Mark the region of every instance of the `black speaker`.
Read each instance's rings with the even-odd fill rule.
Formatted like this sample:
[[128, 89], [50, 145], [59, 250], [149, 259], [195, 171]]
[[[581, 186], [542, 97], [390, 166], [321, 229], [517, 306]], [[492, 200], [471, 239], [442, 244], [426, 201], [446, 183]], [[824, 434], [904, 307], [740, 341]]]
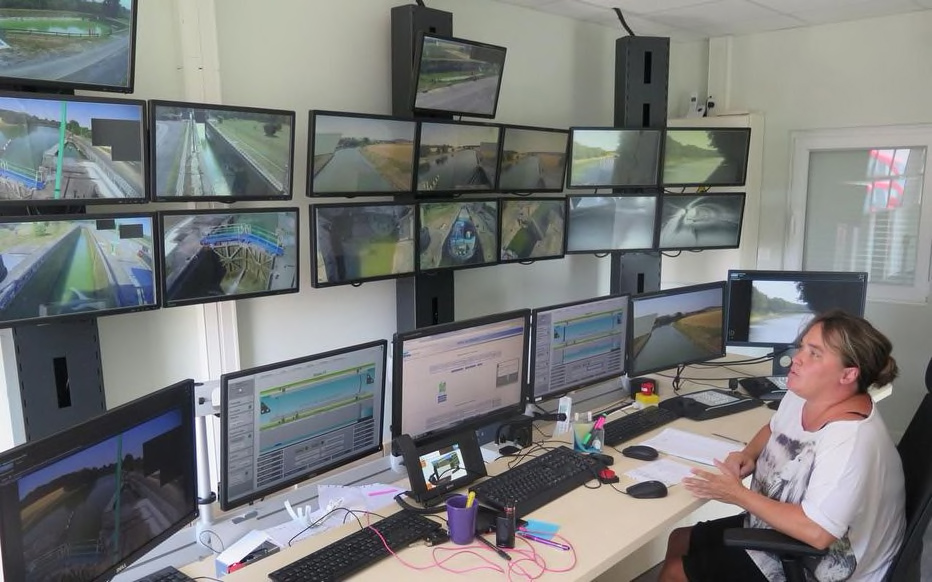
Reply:
[[529, 447], [532, 443], [532, 417], [523, 417], [521, 418], [507, 422], [501, 425], [498, 434], [497, 442], [501, 443], [511, 441], [520, 447]]

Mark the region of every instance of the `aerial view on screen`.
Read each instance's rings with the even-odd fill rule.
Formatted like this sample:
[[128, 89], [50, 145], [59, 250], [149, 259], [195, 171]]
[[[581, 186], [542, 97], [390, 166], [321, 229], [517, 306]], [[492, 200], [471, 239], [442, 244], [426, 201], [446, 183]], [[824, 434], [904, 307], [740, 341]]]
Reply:
[[697, 184], [740, 185], [744, 183], [746, 171], [749, 133], [745, 130], [727, 129], [704, 130], [706, 129], [676, 130], [667, 130], [664, 149], [663, 184], [667, 185], [688, 184]]
[[174, 411], [147, 421], [123, 433], [21, 478], [18, 484], [26, 582], [66, 582], [90, 580], [114, 565], [119, 558], [141, 547], [171, 524], [182, 518], [189, 505], [182, 480], [185, 460], [176, 455], [183, 434], [180, 412]]
[[737, 247], [739, 243], [744, 201], [744, 195], [723, 194], [694, 196], [688, 195], [670, 195], [662, 197], [661, 227], [658, 246], [663, 249], [684, 248]]
[[498, 187], [503, 190], [561, 190], [563, 186], [566, 160], [567, 133], [550, 131], [506, 127], [504, 131], [502, 156]]
[[334, 283], [409, 273], [413, 273], [415, 253], [414, 243], [415, 221], [414, 205], [400, 205], [316, 206], [316, 233], [317, 283]]
[[22, 99], [0, 95], [0, 200], [39, 201], [66, 199], [145, 199], [144, 177], [143, 110], [142, 105], [43, 99]]
[[495, 113], [506, 51], [503, 47], [425, 36], [422, 43], [415, 99], [415, 108], [491, 116]]
[[153, 273], [153, 221], [151, 217], [123, 218], [9, 222], [0, 223], [0, 322], [31, 318], [62, 315], [155, 305], [155, 285]]
[[186, 300], [219, 299], [239, 295], [297, 289], [297, 213], [293, 211], [241, 213], [215, 213], [163, 216], [165, 299], [167, 304]]
[[157, 105], [154, 112], [154, 148], [156, 197], [243, 197], [266, 198], [278, 196], [288, 198], [291, 194], [292, 156], [292, 118], [290, 114]]
[[649, 249], [653, 247], [654, 227], [657, 200], [655, 196], [637, 196], [591, 197], [569, 197], [569, 208], [567, 242], [567, 252], [579, 251]]
[[604, 129], [573, 129], [572, 134], [571, 187], [602, 186], [645, 186], [656, 185], [658, 181], [659, 155], [661, 132], [654, 130], [641, 131], [637, 130]]
[[318, 114], [314, 116], [313, 171], [312, 189], [314, 193], [388, 192], [411, 191], [413, 182], [415, 126], [414, 121]]
[[419, 265], [421, 269], [430, 269], [476, 265], [497, 262], [497, 203], [493, 201], [476, 201], [474, 202], [441, 202], [420, 204]]
[[132, 0], [4, 0], [0, 6], [0, 76], [127, 88], [130, 84], [131, 54]]
[[633, 339], [632, 351], [635, 371], [655, 369], [659, 367], [670, 367], [672, 353], [680, 363], [714, 357], [720, 353], [723, 340], [723, 288], [713, 288], [704, 290], [647, 298], [634, 302]]
[[563, 254], [565, 228], [565, 200], [502, 200], [501, 261], [528, 260], [541, 257], [555, 257]]
[[417, 191], [490, 190], [495, 183], [500, 131], [500, 127], [494, 126], [462, 125], [424, 122], [421, 126], [419, 161], [417, 176]]

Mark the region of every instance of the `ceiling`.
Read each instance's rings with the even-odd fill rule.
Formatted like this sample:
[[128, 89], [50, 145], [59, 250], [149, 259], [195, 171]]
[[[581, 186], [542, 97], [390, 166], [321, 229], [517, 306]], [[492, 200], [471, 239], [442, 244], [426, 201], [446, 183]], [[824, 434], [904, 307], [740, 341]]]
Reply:
[[496, 0], [503, 3], [513, 4], [549, 13], [615, 28], [624, 35], [624, 31], [612, 8], [619, 8], [635, 34], [646, 36], [667, 36], [674, 40], [685, 41], [721, 36], [746, 34], [886, 16], [932, 9], [932, 0]]

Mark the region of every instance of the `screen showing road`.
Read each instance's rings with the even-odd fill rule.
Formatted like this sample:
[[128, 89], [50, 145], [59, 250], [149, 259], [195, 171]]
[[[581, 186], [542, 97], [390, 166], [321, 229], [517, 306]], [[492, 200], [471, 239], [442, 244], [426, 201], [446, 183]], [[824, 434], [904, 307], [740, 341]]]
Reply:
[[564, 130], [556, 130], [505, 126], [503, 132], [503, 144], [500, 162], [498, 190], [509, 192], [562, 192], [565, 175], [568, 132]]
[[418, 205], [419, 213], [418, 268], [424, 270], [478, 266], [496, 263], [498, 259], [498, 202], [493, 200], [467, 201], [422, 202]]
[[501, 261], [528, 261], [562, 257], [564, 253], [565, 233], [565, 215], [566, 203], [565, 199], [527, 198], [529, 199], [501, 199]]
[[496, 112], [507, 48], [460, 39], [424, 34], [419, 49], [415, 73], [416, 81], [414, 105], [415, 111], [432, 111], [487, 118], [494, 118]]
[[570, 196], [568, 200], [567, 253], [608, 252], [619, 250], [652, 250], [654, 243], [654, 234], [658, 200], [658, 196], [615, 196], [609, 197], [587, 196]]
[[430, 122], [422, 122], [420, 131], [419, 156], [417, 175], [417, 191], [424, 192], [491, 191], [496, 181], [501, 126], [477, 124]]
[[715, 249], [735, 248], [739, 247], [745, 197], [744, 193], [725, 193], [701, 195], [661, 195], [661, 215], [658, 245], [660, 250]]
[[570, 128], [571, 163], [568, 184], [569, 188], [625, 187], [656, 187], [659, 181], [659, 164], [662, 131], [658, 130], [591, 128]]
[[745, 184], [750, 140], [750, 128], [667, 128], [664, 149], [662, 184], [666, 186], [741, 186]]

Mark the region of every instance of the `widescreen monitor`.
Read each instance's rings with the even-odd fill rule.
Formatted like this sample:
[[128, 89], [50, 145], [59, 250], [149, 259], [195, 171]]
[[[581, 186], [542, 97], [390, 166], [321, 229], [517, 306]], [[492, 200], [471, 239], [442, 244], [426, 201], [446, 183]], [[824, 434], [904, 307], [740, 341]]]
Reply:
[[660, 151], [663, 131], [650, 129], [584, 128], [570, 128], [570, 166], [568, 176], [568, 188], [602, 188], [657, 187], [659, 182]]
[[[147, 154], [145, 136], [145, 102], [136, 100], [14, 93], [0, 93], [0, 202], [20, 205], [80, 205], [98, 203], [146, 202]], [[4, 51], [0, 47], [0, 60]]]
[[387, 342], [379, 340], [291, 360], [226, 374], [221, 377], [221, 440], [220, 506], [226, 511], [381, 450]]
[[746, 178], [750, 140], [750, 128], [667, 128], [663, 154], [662, 185], [666, 187], [715, 186], [744, 186]]
[[318, 287], [355, 283], [411, 275], [415, 272], [415, 204], [374, 203], [370, 204], [332, 204], [311, 206], [311, 238], [313, 246], [312, 285]]
[[737, 248], [740, 243], [745, 197], [745, 193], [724, 193], [718, 194], [684, 195], [661, 195], [661, 209], [657, 248], [661, 250], [692, 250]]
[[101, 582], [109, 579], [197, 517], [197, 480], [194, 426], [194, 381], [186, 380], [108, 411], [88, 421], [49, 436], [0, 453], [0, 543], [4, 580], [23, 582]]
[[32, 324], [67, 318], [85, 318], [158, 308], [156, 287], [158, 278], [156, 239], [154, 235], [154, 215], [150, 213], [133, 214], [63, 215], [42, 215], [0, 218], [0, 326]]
[[521, 199], [501, 199], [500, 204], [501, 224], [500, 228], [501, 238], [501, 249], [500, 258], [501, 262], [518, 262], [560, 258], [565, 254], [565, 222], [566, 202], [565, 198], [523, 198]]
[[566, 170], [568, 131], [564, 130], [521, 126], [503, 126], [502, 149], [499, 157], [498, 184], [498, 191], [506, 193], [513, 192], [562, 192]]
[[393, 340], [392, 427], [393, 438], [406, 433], [416, 441], [424, 441], [465, 430], [482, 427], [523, 410], [527, 370], [529, 310], [520, 310], [495, 315], [396, 333]]
[[378, 115], [369, 115], [316, 110], [310, 112], [308, 196], [341, 196], [410, 193], [414, 188], [415, 145], [417, 121]]
[[487, 124], [460, 122], [431, 122], [425, 121], [420, 123], [418, 142], [418, 166], [416, 176], [416, 189], [418, 193], [473, 192], [484, 192], [492, 190], [496, 182], [501, 131], [501, 126]]
[[429, 33], [424, 33], [416, 51], [414, 76], [415, 80], [413, 109], [415, 113], [440, 113], [493, 119], [496, 113], [506, 52], [504, 47]]
[[153, 157], [152, 186], [153, 198], [158, 201], [213, 201], [231, 202], [249, 200], [290, 200], [292, 196], [295, 112], [235, 106], [162, 101], [151, 101], [150, 148]]
[[592, 299], [554, 306], [535, 309], [532, 314], [531, 349], [531, 394], [534, 401], [554, 398], [576, 389], [621, 376], [625, 372], [626, 343], [628, 328], [629, 296], [620, 295]]
[[418, 271], [445, 269], [454, 269], [483, 266], [496, 263], [499, 255], [498, 216], [499, 209], [497, 200], [454, 200], [450, 201], [420, 202], [418, 206]]
[[594, 253], [607, 253], [615, 251], [646, 251], [653, 250], [659, 197], [655, 195], [624, 196], [568, 196], [567, 235], [567, 254]]
[[725, 314], [725, 281], [706, 284], [696, 285], [632, 296], [630, 320], [628, 375], [632, 377], [689, 364], [711, 360], [725, 355]]
[[23, 90], [45, 87], [70, 90], [76, 89], [132, 93], [134, 86], [134, 66], [137, 12], [137, 0], [77, 1], [49, 0], [6, 0], [0, 7], [0, 86]]
[[162, 305], [166, 307], [297, 292], [299, 279], [298, 208], [276, 208], [272, 209], [183, 211], [168, 211], [159, 213], [162, 248]]

